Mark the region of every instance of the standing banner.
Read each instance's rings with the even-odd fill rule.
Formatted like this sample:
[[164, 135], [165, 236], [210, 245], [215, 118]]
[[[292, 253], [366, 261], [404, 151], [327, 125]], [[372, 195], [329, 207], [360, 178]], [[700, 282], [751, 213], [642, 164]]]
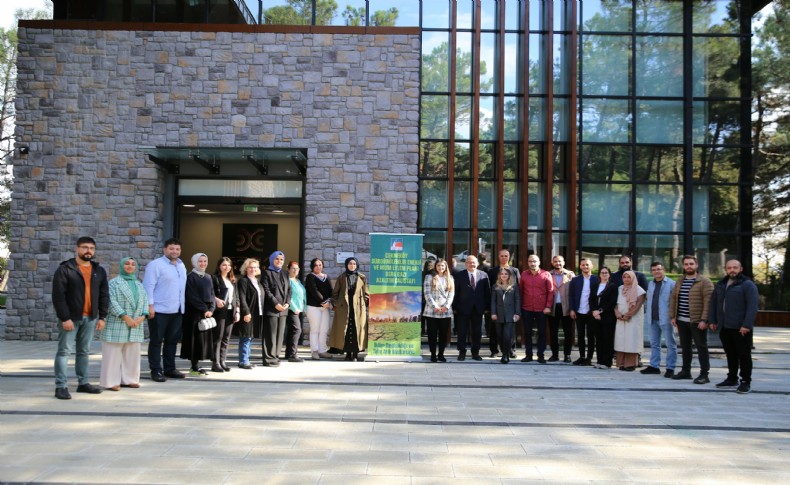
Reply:
[[371, 233], [371, 265], [369, 282], [370, 304], [368, 355], [379, 360], [390, 358], [394, 360], [421, 360], [421, 314], [422, 292], [422, 250], [423, 234], [399, 234]]

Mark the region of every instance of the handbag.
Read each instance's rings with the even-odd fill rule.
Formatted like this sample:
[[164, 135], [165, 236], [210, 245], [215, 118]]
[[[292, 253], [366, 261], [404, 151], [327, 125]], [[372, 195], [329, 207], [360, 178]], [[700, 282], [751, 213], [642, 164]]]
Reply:
[[201, 331], [205, 331], [213, 328], [217, 326], [216, 320], [212, 317], [209, 317], [199, 320], [198, 325], [198, 330]]

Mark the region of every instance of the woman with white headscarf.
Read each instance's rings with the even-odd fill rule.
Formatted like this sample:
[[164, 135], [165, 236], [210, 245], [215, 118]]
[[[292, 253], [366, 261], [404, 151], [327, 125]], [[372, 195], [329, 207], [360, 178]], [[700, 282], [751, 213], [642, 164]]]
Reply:
[[190, 375], [194, 377], [204, 376], [208, 373], [197, 364], [202, 360], [211, 360], [214, 354], [213, 329], [208, 329], [201, 332], [198, 327], [198, 323], [201, 319], [211, 317], [215, 308], [215, 301], [211, 276], [205, 272], [208, 265], [208, 259], [205, 253], [196, 253], [191, 259], [193, 268], [187, 277], [185, 293], [186, 305], [182, 328], [183, 332], [180, 357], [191, 361]]
[[614, 348], [616, 352], [616, 364], [622, 371], [634, 371], [638, 363], [639, 355], [644, 348], [643, 331], [644, 316], [643, 305], [646, 299], [646, 292], [638, 285], [636, 274], [632, 271], [627, 271], [622, 274], [623, 285], [619, 287], [617, 305], [615, 309], [616, 323]]

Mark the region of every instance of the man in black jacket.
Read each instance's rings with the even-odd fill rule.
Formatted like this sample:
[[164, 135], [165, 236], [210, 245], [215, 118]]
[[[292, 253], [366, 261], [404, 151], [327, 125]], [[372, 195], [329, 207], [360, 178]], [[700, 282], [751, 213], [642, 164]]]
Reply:
[[55, 272], [52, 285], [52, 300], [59, 323], [59, 340], [54, 366], [56, 385], [55, 397], [59, 399], [72, 399], [67, 387], [67, 378], [68, 357], [76, 345], [75, 370], [78, 380], [77, 392], [100, 394], [102, 389], [89, 383], [88, 374], [88, 361], [91, 341], [93, 340], [94, 330], [103, 330], [109, 306], [109, 293], [107, 275], [104, 269], [97, 263], [93, 261], [96, 247], [94, 239], [87, 237], [80, 237], [76, 244], [76, 257], [63, 262]]

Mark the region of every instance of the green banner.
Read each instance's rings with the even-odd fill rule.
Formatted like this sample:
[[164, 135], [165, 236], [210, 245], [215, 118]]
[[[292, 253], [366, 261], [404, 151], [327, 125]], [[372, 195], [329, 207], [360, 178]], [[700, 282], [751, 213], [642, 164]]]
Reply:
[[390, 234], [372, 233], [371, 238], [371, 266], [369, 283], [370, 295], [369, 341], [368, 350], [370, 356], [379, 357], [420, 357], [421, 353], [422, 256], [423, 235], [409, 234]]

